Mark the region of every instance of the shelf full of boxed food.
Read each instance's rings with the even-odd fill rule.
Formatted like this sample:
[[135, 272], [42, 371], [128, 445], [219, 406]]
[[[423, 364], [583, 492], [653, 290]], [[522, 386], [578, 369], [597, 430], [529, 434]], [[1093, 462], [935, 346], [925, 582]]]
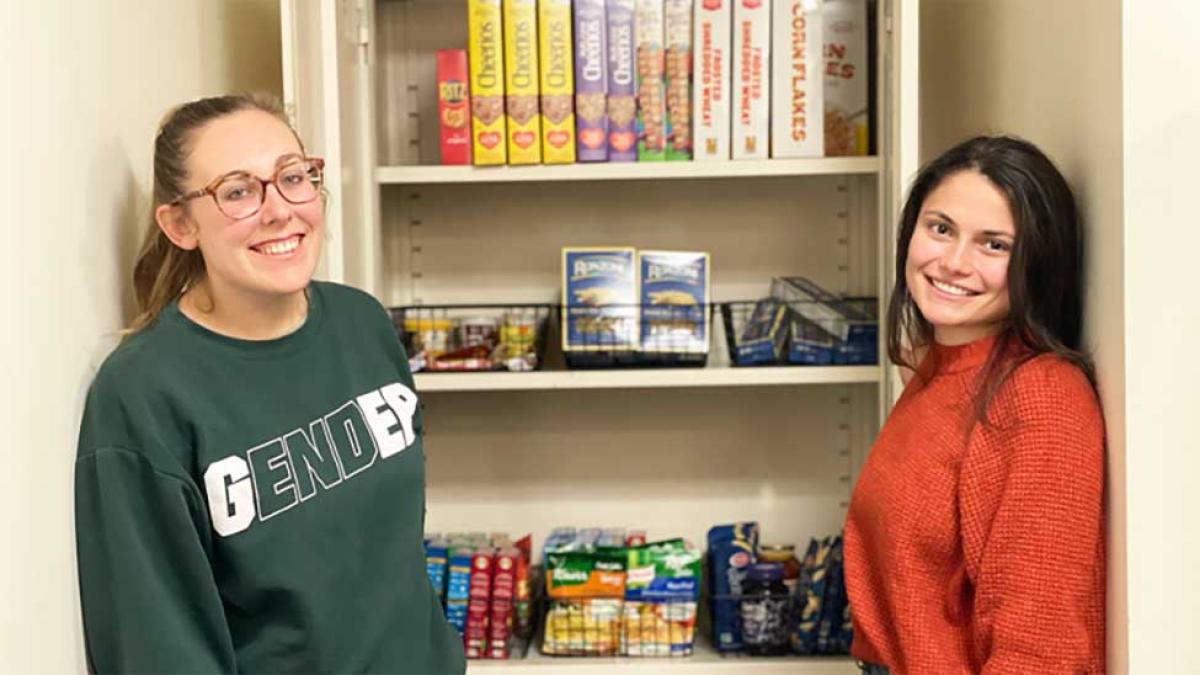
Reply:
[[872, 148], [874, 0], [771, 0], [723, 3], [694, 0], [470, 0], [466, 3], [467, 47], [437, 50], [437, 92], [442, 164], [500, 165], [752, 159], [868, 155]]

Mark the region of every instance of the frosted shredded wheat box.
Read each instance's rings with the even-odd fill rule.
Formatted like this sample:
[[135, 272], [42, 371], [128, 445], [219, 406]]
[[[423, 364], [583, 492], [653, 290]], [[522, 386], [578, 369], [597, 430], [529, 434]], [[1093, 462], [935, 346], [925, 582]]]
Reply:
[[732, 145], [733, 159], [767, 159], [769, 148], [769, 87], [768, 72], [771, 56], [770, 42], [771, 34], [771, 0], [736, 0], [734, 7], [733, 57], [734, 99]]
[[695, 80], [693, 95], [694, 133], [693, 143], [695, 159], [719, 161], [730, 159], [731, 73], [731, 54], [732, 0], [696, 0], [694, 19], [693, 67]]

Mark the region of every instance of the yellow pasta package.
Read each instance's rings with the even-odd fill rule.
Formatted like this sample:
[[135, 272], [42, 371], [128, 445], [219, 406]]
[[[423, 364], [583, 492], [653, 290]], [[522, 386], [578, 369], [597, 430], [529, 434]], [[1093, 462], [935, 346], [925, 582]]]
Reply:
[[504, 165], [507, 159], [506, 124], [504, 112], [504, 54], [502, 37], [501, 0], [469, 0], [468, 10], [470, 94], [473, 159], [474, 165]]
[[575, 124], [573, 95], [574, 91], [574, 77], [572, 23], [572, 0], [538, 0], [538, 21], [539, 39], [543, 161], [548, 164], [574, 163], [576, 159]]
[[537, 28], [537, 0], [503, 0], [505, 59], [505, 101], [509, 164], [536, 164], [541, 162], [541, 120], [538, 97], [539, 82]]

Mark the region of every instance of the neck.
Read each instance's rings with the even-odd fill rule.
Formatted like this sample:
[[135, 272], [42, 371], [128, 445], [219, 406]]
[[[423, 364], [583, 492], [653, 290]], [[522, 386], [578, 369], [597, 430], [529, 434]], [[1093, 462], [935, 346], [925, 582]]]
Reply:
[[305, 289], [283, 295], [272, 295], [240, 292], [234, 289], [222, 288], [206, 278], [186, 291], [179, 301], [180, 311], [191, 320], [214, 332], [237, 339], [258, 341], [276, 339], [292, 333], [302, 325], [308, 313], [308, 301]]
[[934, 326], [934, 340], [937, 344], [949, 347], [965, 345], [997, 334], [1002, 330], [1004, 324], [1000, 322], [990, 324], [967, 326]]

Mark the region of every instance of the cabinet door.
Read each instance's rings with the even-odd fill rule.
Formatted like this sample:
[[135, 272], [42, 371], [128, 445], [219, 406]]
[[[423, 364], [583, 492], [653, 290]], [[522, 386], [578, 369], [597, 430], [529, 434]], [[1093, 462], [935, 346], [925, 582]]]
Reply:
[[347, 283], [373, 291], [376, 285], [377, 204], [374, 195], [373, 107], [372, 72], [374, 58], [371, 48], [374, 3], [370, 0], [281, 0], [284, 103], [310, 153], [326, 159], [326, 183], [328, 191], [326, 252], [318, 275], [330, 280]]

